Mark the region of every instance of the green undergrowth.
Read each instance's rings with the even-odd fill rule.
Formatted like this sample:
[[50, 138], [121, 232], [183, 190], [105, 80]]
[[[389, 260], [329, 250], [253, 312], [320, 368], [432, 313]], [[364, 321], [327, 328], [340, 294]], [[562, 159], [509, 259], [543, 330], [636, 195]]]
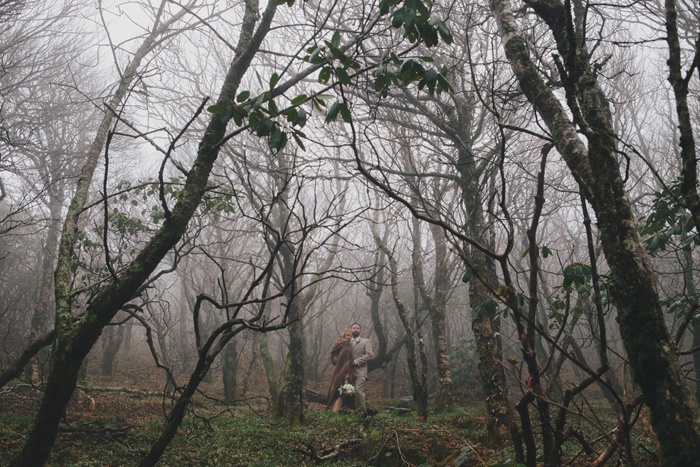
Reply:
[[[258, 466], [315, 465], [324, 457], [323, 465], [361, 466], [372, 465], [392, 466], [405, 465], [449, 465], [457, 456], [468, 461], [465, 465], [491, 465], [503, 462], [498, 453], [487, 450], [479, 441], [483, 435], [483, 410], [461, 409], [432, 417], [426, 422], [419, 420], [413, 412], [397, 413], [379, 407], [376, 415], [365, 418], [351, 412], [335, 413], [325, 411], [321, 405], [311, 404], [305, 425], [291, 429], [274, 419], [248, 409], [238, 408], [227, 410], [214, 407], [186, 419], [158, 465], [167, 466], [186, 465], [209, 466]], [[162, 413], [158, 414], [158, 403], [141, 400], [126, 401], [121, 399], [114, 405], [123, 409], [111, 414], [106, 403], [101, 409], [73, 411], [74, 420], [62, 426], [52, 452], [49, 466], [136, 466], [160, 434]], [[0, 413], [0, 465], [6, 465], [20, 447], [31, 426], [31, 416], [2, 409]]]
[[[431, 414], [427, 421], [420, 420], [414, 411], [397, 409], [398, 401], [385, 400], [373, 407], [377, 413], [366, 418], [351, 412], [329, 413], [322, 404], [309, 403], [305, 425], [292, 428], [269, 416], [266, 406], [227, 407], [198, 397], [159, 464], [163, 466], [292, 466], [301, 465], [374, 466], [488, 466], [509, 465], [514, 456], [512, 443], [506, 442], [497, 450], [485, 447], [485, 409], [481, 407], [461, 407], [447, 413]], [[102, 466], [106, 467], [138, 465], [161, 433], [164, 416], [163, 400], [154, 397], [139, 398], [113, 394], [80, 399], [72, 403], [66, 421], [61, 425], [48, 466]], [[569, 414], [567, 428], [570, 437], [575, 432], [584, 435], [598, 454], [586, 454], [572, 437], [563, 447], [562, 456], [573, 465], [586, 465], [607, 447], [605, 432], [615, 426], [616, 416], [601, 400], [584, 407], [580, 417]], [[20, 448], [31, 427], [37, 397], [6, 396], [0, 398], [0, 465], [6, 465]], [[639, 465], [655, 465], [654, 444], [643, 416], [631, 439], [631, 453]], [[613, 466], [622, 453], [619, 449], [611, 461]], [[535, 442], [542, 444], [538, 431]]]

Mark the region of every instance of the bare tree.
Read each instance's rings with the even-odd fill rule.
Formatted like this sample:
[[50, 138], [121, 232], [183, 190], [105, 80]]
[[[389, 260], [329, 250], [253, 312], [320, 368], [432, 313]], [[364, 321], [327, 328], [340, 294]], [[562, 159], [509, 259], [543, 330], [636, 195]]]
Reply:
[[398, 315], [406, 334], [403, 340], [407, 354], [407, 363], [411, 382], [413, 399], [416, 404], [418, 414], [422, 420], [427, 420], [429, 416], [428, 407], [428, 392], [427, 381], [428, 363], [417, 313], [411, 316], [401, 296], [399, 281], [399, 269], [397, 260], [392, 250], [380, 236], [376, 228], [373, 228], [373, 237], [378, 246], [386, 255], [388, 260], [389, 278], [391, 286], [392, 298], [397, 310]]
[[[40, 465], [44, 463], [55, 440], [58, 424], [75, 387], [79, 369], [84, 359], [104, 328], [127, 301], [131, 300], [170, 249], [179, 241], [203, 195], [209, 175], [220, 148], [220, 142], [225, 134], [227, 121], [217, 114], [213, 116], [201, 142], [197, 158], [189, 172], [178, 202], [168, 214], [161, 228], [156, 232], [134, 260], [95, 296], [82, 315], [76, 319], [73, 313], [70, 289], [74, 241], [79, 228], [78, 219], [85, 202], [99, 155], [106, 139], [113, 115], [109, 110], [100, 125], [96, 138], [90, 150], [73, 199], [68, 209], [60, 244], [55, 278], [56, 298], [56, 337], [51, 368], [44, 395], [32, 429], [22, 450], [13, 461], [11, 465]], [[232, 62], [218, 100], [221, 104], [233, 102], [241, 79], [267, 32], [277, 5], [273, 2], [267, 8], [257, 29], [255, 29], [257, 5], [250, 5], [238, 52]], [[154, 25], [125, 71], [119, 87], [109, 103], [109, 109], [116, 109], [136, 76], [141, 61], [157, 44], [160, 36], [168, 32], [172, 24], [186, 15], [186, 8], [167, 19], [160, 18], [166, 5], [162, 3]]]
[[[596, 213], [606, 259], [616, 282], [612, 290], [618, 313], [618, 321], [633, 373], [651, 413], [652, 423], [661, 447], [661, 457], [665, 463], [694, 465], [698, 462], [692, 446], [700, 442], [700, 428], [697, 423], [697, 408], [681, 375], [674, 349], [664, 322], [653, 272], [647, 255], [639, 238], [629, 199], [625, 192], [616, 151], [617, 139], [611, 124], [609, 103], [597, 80], [589, 49], [585, 40], [588, 11], [582, 3], [573, 2], [571, 11], [563, 3], [532, 1], [526, 2], [548, 26], [555, 41], [561, 61], [559, 70], [573, 120], [568, 115], [531, 60], [527, 44], [509, 4], [501, 1], [492, 1], [490, 5], [498, 21], [504, 50], [523, 91], [552, 133], [553, 142], [579, 184], [580, 189]], [[577, 133], [578, 129], [586, 135], [586, 145]]]

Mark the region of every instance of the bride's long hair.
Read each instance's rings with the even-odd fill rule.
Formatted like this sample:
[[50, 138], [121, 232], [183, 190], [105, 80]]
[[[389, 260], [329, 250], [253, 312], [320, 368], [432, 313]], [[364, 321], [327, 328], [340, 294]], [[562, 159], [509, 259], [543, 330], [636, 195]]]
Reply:
[[341, 344], [346, 341], [348, 341], [352, 339], [352, 331], [348, 329], [347, 329], [342, 332], [340, 336], [336, 341], [334, 345], [334, 347], [337, 345]]
[[333, 350], [332, 353], [336, 353], [338, 351], [342, 344], [351, 340], [352, 338], [352, 334], [351, 330], [347, 329], [342, 332], [340, 336], [335, 342], [333, 346]]

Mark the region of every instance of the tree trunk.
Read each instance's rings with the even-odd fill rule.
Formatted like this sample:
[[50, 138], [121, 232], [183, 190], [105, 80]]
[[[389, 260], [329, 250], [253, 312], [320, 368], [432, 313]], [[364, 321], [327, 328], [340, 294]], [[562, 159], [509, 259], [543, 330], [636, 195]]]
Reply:
[[52, 344], [55, 337], [55, 331], [53, 330], [38, 339], [30, 343], [21, 355], [15, 360], [13, 364], [0, 375], [0, 390], [8, 383], [22, 374], [22, 371], [31, 359], [44, 348]]
[[450, 355], [447, 340], [446, 313], [447, 291], [449, 276], [447, 256], [447, 242], [444, 230], [433, 224], [429, 224], [435, 245], [434, 297], [429, 304], [429, 314], [431, 322], [433, 345], [435, 353], [438, 379], [433, 406], [435, 412], [447, 411], [452, 409], [452, 381]]
[[327, 356], [323, 349], [323, 319], [318, 318], [314, 322], [316, 329], [313, 329], [313, 325], [309, 325], [309, 331], [305, 334], [308, 351], [307, 354], [308, 367], [307, 378], [310, 381], [318, 382], [321, 377], [321, 372], [323, 368], [323, 363], [327, 360]]
[[[499, 321], [494, 310], [479, 307], [491, 298], [491, 290], [495, 290], [498, 286], [494, 260], [474, 247], [467, 247], [466, 251], [470, 251], [468, 268], [472, 268], [477, 276], [469, 281], [469, 301], [472, 314], [471, 329], [474, 334], [478, 358], [478, 368], [479, 378], [486, 397], [487, 419], [487, 443], [491, 446], [498, 446], [510, 437], [514, 437], [517, 430], [512, 417], [512, 410], [508, 401], [508, 395], [502, 352]], [[475, 164], [463, 154], [460, 159], [463, 170], [462, 179], [464, 184], [463, 195], [468, 214], [467, 235], [485, 245], [489, 244], [489, 232], [485, 227], [483, 212], [477, 187], [475, 174], [468, 174], [469, 168]]]
[[267, 335], [263, 334], [259, 340], [259, 348], [261, 360], [262, 360], [266, 378], [268, 385], [268, 392], [272, 401], [276, 401], [279, 396], [278, 383], [278, 379], [275, 368], [275, 364], [269, 350]]
[[[388, 258], [391, 283], [392, 297], [397, 308], [397, 312], [404, 328], [406, 333], [405, 342], [405, 346], [407, 353], [407, 363], [412, 387], [413, 399], [417, 406], [418, 415], [423, 421], [427, 421], [428, 417], [428, 396], [426, 372], [427, 370], [427, 361], [422, 343], [420, 337], [418, 344], [416, 341], [417, 332], [412, 325], [404, 305], [399, 295], [398, 278], [398, 267], [392, 253], [382, 242], [379, 246], [383, 249]], [[416, 357], [416, 348], [418, 348], [422, 365], [419, 367], [418, 361]], [[418, 320], [413, 320], [415, 324]]]
[[287, 324], [289, 340], [285, 365], [280, 380], [275, 409], [276, 416], [285, 420], [288, 426], [300, 426], [305, 422], [304, 409], [304, 351], [303, 326], [304, 311], [307, 303], [300, 291], [300, 280], [297, 276], [297, 248], [291, 232], [291, 223], [292, 215], [289, 200], [288, 179], [293, 172], [286, 159], [281, 157], [273, 163], [279, 168], [279, 172], [272, 175], [274, 184], [278, 187], [279, 192], [276, 205], [276, 230], [269, 230], [270, 241], [279, 242], [279, 263], [286, 304], [284, 320]]
[[[370, 299], [370, 314], [373, 328], [378, 344], [372, 360], [368, 362], [368, 372], [381, 368], [386, 369], [387, 365], [395, 362], [403, 346], [402, 337], [398, 339], [390, 348], [387, 329], [392, 329], [387, 323], [388, 315], [383, 314], [381, 306], [381, 299], [384, 289], [387, 285], [386, 278], [387, 257], [385, 251], [380, 247], [377, 252], [374, 262], [370, 281], [366, 292]], [[374, 219], [369, 225], [377, 246], [384, 245], [392, 229], [386, 228], [380, 237], [377, 225], [386, 224], [379, 219], [379, 208], [374, 213]]]
[[288, 319], [289, 323], [288, 327], [289, 339], [288, 352], [284, 370], [278, 392], [276, 416], [284, 419], [289, 426], [301, 425], [305, 422], [304, 405], [304, 375], [303, 328], [301, 316], [301, 306], [298, 299], [294, 299], [289, 305]]
[[[682, 249], [683, 256], [684, 286], [691, 305], [698, 303], [698, 298], [694, 280], [694, 262], [691, 245], [686, 243], [687, 233], [684, 227], [681, 239], [685, 245]], [[692, 338], [691, 342], [693, 369], [694, 367], [695, 391], [695, 398], [697, 403], [700, 404], [700, 326], [696, 321], [691, 318], [692, 328]], [[688, 312], [694, 314], [697, 312], [697, 307], [690, 305]], [[680, 346], [683, 340], [682, 335], [676, 344]]]
[[180, 314], [178, 326], [178, 339], [176, 340], [179, 357], [179, 364], [183, 370], [189, 369], [192, 358], [192, 352], [190, 351], [191, 339], [191, 330], [189, 324], [192, 320], [192, 316], [191, 311], [194, 305], [192, 301], [191, 296], [188, 292], [188, 288], [185, 282], [184, 278], [180, 277], [180, 297], [179, 306]]
[[695, 394], [696, 402], [700, 405], [700, 327], [697, 323], [693, 325], [692, 332], [692, 348], [696, 349], [693, 353], [692, 358], [694, 366], [695, 380]]
[[[64, 226], [55, 278], [57, 315], [56, 336], [51, 367], [45, 391], [32, 428], [21, 451], [12, 461], [13, 466], [37, 467], [45, 463], [55, 440], [59, 423], [75, 388], [81, 364], [106, 326], [123, 305], [130, 300], [174, 245], [180, 240], [204, 193], [209, 176], [220, 149], [220, 143], [226, 132], [226, 122], [218, 115], [213, 115], [204, 133], [198, 152], [176, 204], [159, 229], [146, 244], [138, 255], [118, 276], [119, 280], [106, 285], [92, 300], [79, 320], [74, 322], [70, 297], [72, 254], [74, 241], [78, 231], [78, 217], [85, 203], [97, 158], [89, 161], [79, 182], [76, 194], [69, 208]], [[256, 35], [246, 36], [230, 67], [217, 102], [222, 105], [233, 102], [241, 80], [267, 31], [276, 7], [274, 0], [268, 7]], [[114, 104], [116, 106], [128, 89], [140, 62], [156, 43], [156, 37], [164, 31], [156, 30], [139, 50], [120, 85], [121, 94]], [[91, 149], [99, 155], [102, 145], [97, 138]], [[100, 127], [106, 134], [110, 119]]]
[[396, 376], [399, 360], [400, 351], [396, 356], [390, 363], [389, 370], [390, 374], [389, 398], [396, 398]]
[[[666, 26], [667, 33], [666, 38], [669, 50], [669, 58], [667, 62], [669, 66], [669, 76], [668, 80], [674, 91], [676, 110], [678, 121], [679, 137], [678, 141], [680, 145], [682, 166], [681, 173], [681, 189], [684, 205], [690, 213], [697, 233], [700, 233], [700, 194], [698, 193], [697, 154], [693, 128], [692, 112], [688, 102], [690, 88], [689, 83], [697, 64], [690, 65], [687, 78], [682, 75], [682, 62], [683, 52], [680, 45], [677, 16], [676, 0], [665, 0]], [[696, 60], [698, 51], [696, 43]]]
[[245, 399], [250, 383], [253, 382], [253, 375], [255, 370], [258, 365], [259, 347], [259, 334], [255, 332], [252, 336], [251, 349], [251, 355], [246, 372], [243, 378], [242, 385], [240, 389], [240, 397]]
[[102, 336], [103, 348], [103, 353], [101, 365], [102, 374], [110, 377], [114, 376], [116, 369], [116, 356], [122, 345], [124, 336], [124, 330], [122, 326], [109, 326]]
[[[41, 269], [41, 280], [39, 288], [39, 295], [35, 310], [32, 316], [30, 332], [30, 343], [40, 339], [46, 332], [49, 321], [53, 313], [53, 273], [61, 223], [61, 213], [64, 197], [63, 189], [65, 183], [53, 180], [49, 190], [50, 198], [49, 202], [50, 222], [48, 228], [46, 242], [44, 248]], [[40, 379], [39, 363], [35, 360], [30, 364], [29, 371], [30, 380], [34, 383], [38, 383]], [[52, 172], [57, 170], [56, 165], [53, 154], [51, 158]]]
[[223, 352], [223, 363], [222, 367], [224, 391], [224, 399], [226, 403], [232, 403], [237, 400], [238, 384], [237, 386], [238, 364], [238, 352], [236, 344], [236, 339], [234, 338], [228, 343]]
[[654, 275], [649, 258], [640, 240], [617, 160], [616, 137], [612, 127], [607, 101], [598, 86], [590, 65], [587, 51], [580, 41], [569, 37], [567, 26], [574, 22], [561, 20], [570, 17], [570, 12], [559, 2], [528, 2], [547, 23], [557, 40], [560, 56], [566, 60], [566, 71], [571, 74], [565, 81], [569, 100], [576, 100], [580, 108], [573, 111], [586, 134], [587, 144], [583, 142], [556, 96], [549, 90], [530, 59], [527, 44], [519, 29], [507, 0], [491, 0], [491, 7], [499, 23], [499, 29], [506, 55], [523, 91], [548, 126], [556, 146], [596, 213], [604, 252], [613, 277], [612, 296], [617, 308], [621, 335], [635, 380], [639, 384], [651, 416], [651, 423], [660, 445], [662, 465], [700, 465], [696, 449], [700, 442], [697, 407], [682, 376], [674, 349], [664, 322]]

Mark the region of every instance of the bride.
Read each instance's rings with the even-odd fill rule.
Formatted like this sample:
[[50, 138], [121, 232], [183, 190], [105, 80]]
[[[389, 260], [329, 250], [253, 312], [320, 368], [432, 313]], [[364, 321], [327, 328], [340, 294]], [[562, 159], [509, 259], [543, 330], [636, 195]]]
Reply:
[[344, 330], [334, 344], [331, 353], [331, 359], [334, 366], [328, 392], [327, 405], [327, 409], [331, 408], [334, 412], [340, 410], [343, 406], [343, 398], [338, 389], [346, 383], [352, 384], [353, 380], [352, 359], [352, 348], [350, 342], [352, 338], [352, 334], [350, 330]]

